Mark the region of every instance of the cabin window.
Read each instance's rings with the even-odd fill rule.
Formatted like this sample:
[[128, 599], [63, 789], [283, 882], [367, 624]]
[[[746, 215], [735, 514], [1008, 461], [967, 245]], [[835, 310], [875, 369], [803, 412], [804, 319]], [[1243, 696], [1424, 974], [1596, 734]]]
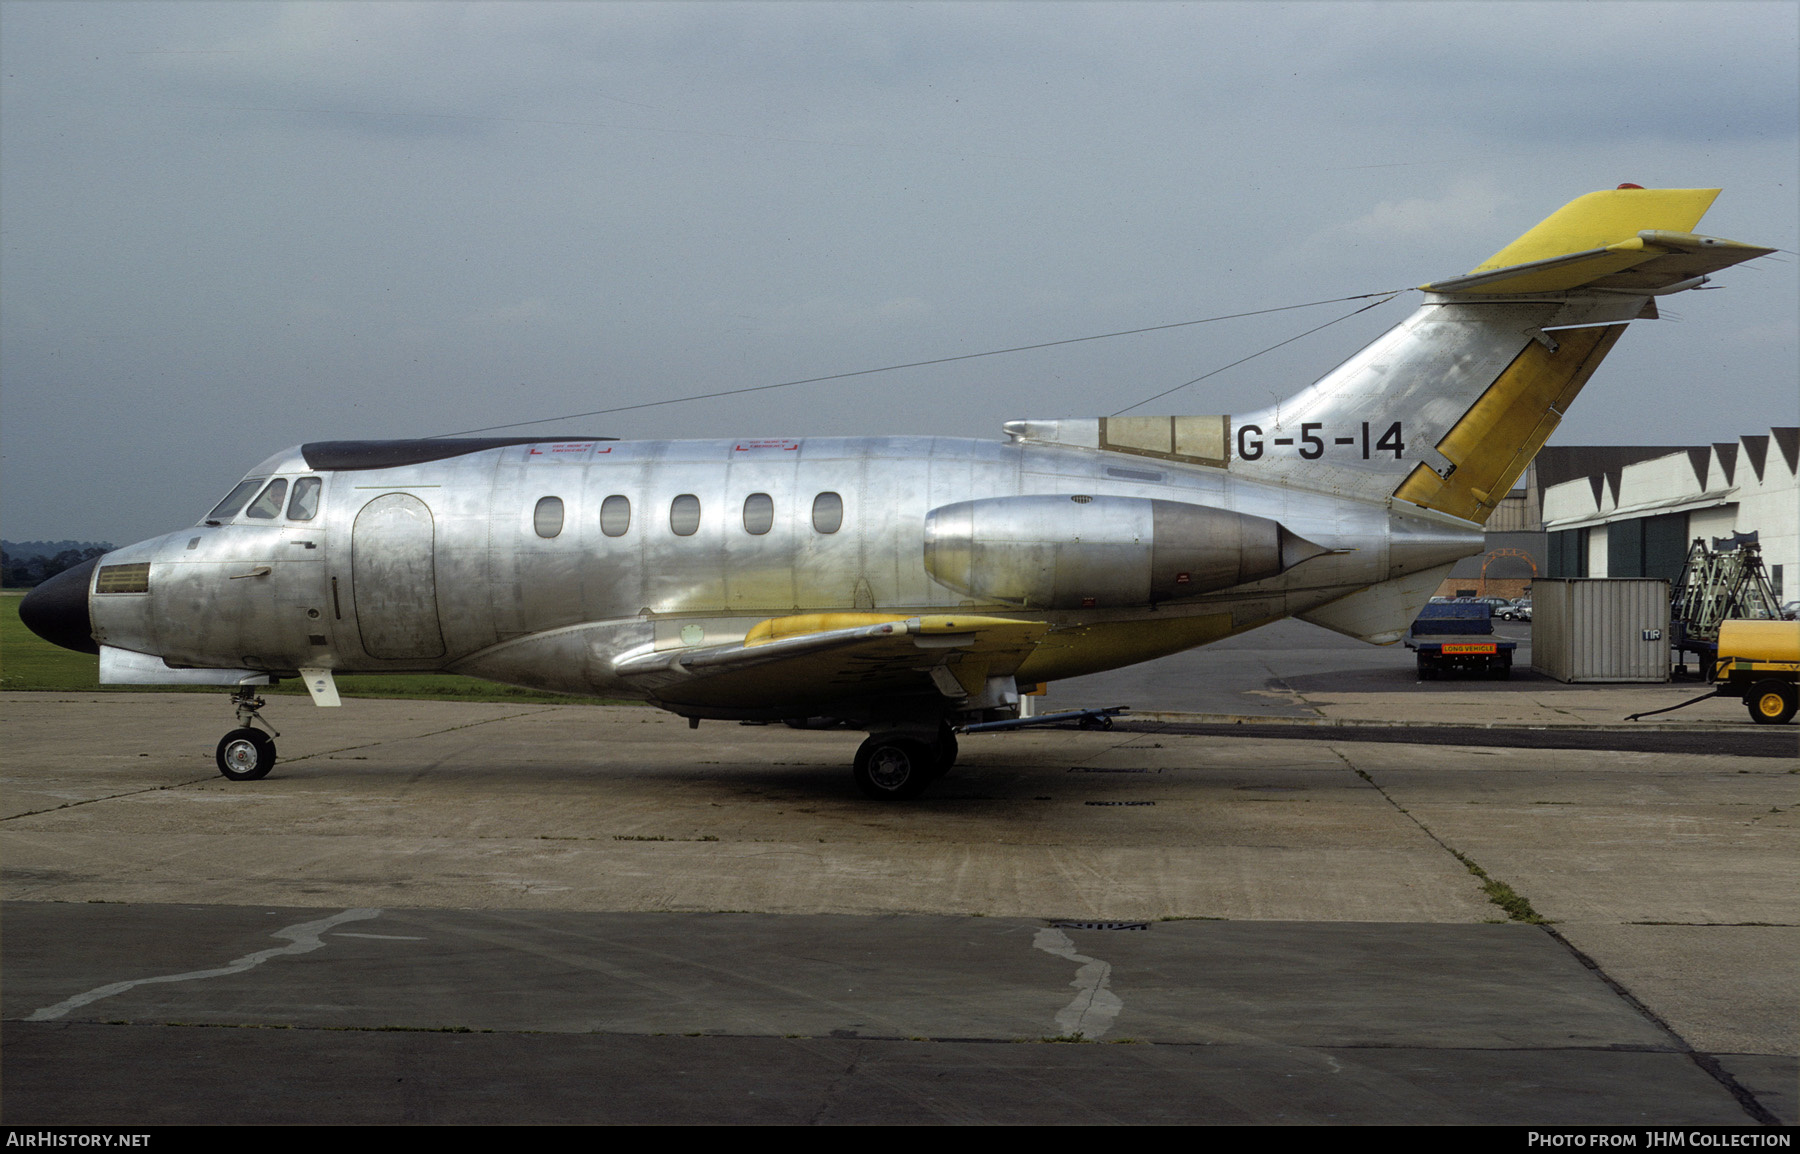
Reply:
[[625, 536], [625, 531], [632, 526], [632, 499], [615, 494], [599, 503], [599, 531], [608, 536]]
[[322, 483], [321, 477], [309, 476], [296, 479], [287, 512], [288, 520], [312, 520], [317, 512]]
[[287, 493], [288, 483], [286, 479], [276, 478], [250, 506], [246, 512], [249, 517], [261, 519], [273, 519], [279, 516]]
[[609, 537], [623, 536], [630, 528], [631, 510], [629, 499], [622, 495], [611, 495], [606, 498], [601, 506], [600, 523], [603, 534]]
[[743, 521], [745, 530], [752, 535], [763, 535], [771, 530], [774, 518], [773, 498], [767, 493], [752, 493], [745, 500], [743, 511]]
[[253, 493], [263, 484], [264, 478], [253, 478], [240, 482], [204, 519], [209, 522], [220, 522], [230, 519], [240, 511]]
[[829, 491], [818, 494], [813, 504], [812, 519], [815, 530], [823, 535], [837, 532], [841, 526], [843, 517], [843, 501], [838, 493]]
[[701, 513], [700, 502], [696, 495], [682, 494], [672, 500], [670, 511], [670, 528], [674, 534], [682, 536], [694, 535], [699, 528]]
[[558, 536], [562, 530], [564, 519], [564, 504], [561, 498], [553, 496], [547, 496], [540, 499], [535, 506], [533, 522], [535, 531], [539, 537], [548, 539]]

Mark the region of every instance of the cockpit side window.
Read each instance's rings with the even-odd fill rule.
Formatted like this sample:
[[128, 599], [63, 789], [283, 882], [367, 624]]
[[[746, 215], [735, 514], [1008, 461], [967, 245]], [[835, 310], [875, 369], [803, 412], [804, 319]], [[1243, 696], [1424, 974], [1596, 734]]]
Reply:
[[247, 516], [259, 519], [273, 519], [279, 516], [287, 493], [288, 483], [285, 478], [278, 478], [271, 482], [263, 492], [250, 506], [247, 511]]
[[322, 483], [321, 477], [307, 476], [295, 480], [293, 494], [288, 505], [287, 516], [289, 520], [311, 520], [317, 513]]
[[230, 519], [240, 512], [250, 497], [267, 479], [259, 477], [247, 479], [239, 483], [204, 519], [209, 523], [219, 523]]

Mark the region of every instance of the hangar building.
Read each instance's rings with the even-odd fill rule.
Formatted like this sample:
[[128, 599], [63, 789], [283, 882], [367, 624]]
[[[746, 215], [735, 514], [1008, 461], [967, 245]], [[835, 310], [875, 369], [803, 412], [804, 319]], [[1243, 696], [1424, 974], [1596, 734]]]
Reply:
[[1800, 428], [1780, 427], [1729, 442], [1702, 446], [1546, 446], [1488, 521], [1485, 554], [1461, 561], [1440, 588], [1440, 595], [1522, 596], [1534, 577], [1678, 577], [1692, 541], [1755, 533], [1779, 602], [1800, 598], [1800, 491], [1796, 485], [1796, 462], [1800, 455]]

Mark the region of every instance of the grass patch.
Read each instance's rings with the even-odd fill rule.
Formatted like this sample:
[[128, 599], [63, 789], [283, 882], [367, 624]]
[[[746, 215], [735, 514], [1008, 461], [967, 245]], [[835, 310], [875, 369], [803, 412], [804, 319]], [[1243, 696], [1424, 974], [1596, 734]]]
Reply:
[[[97, 656], [62, 649], [36, 636], [19, 621], [18, 608], [23, 595], [10, 591], [0, 598], [0, 689], [33, 691], [120, 692], [181, 692], [228, 693], [228, 687], [210, 686], [99, 685]], [[341, 697], [362, 698], [575, 704], [643, 704], [634, 700], [586, 698], [500, 685], [469, 677], [450, 674], [348, 674], [335, 677]], [[294, 679], [258, 689], [259, 695], [307, 697], [305, 687]]]
[[1484, 893], [1491, 902], [1505, 911], [1510, 920], [1529, 924], [1547, 925], [1551, 922], [1537, 913], [1526, 898], [1516, 892], [1507, 884], [1492, 878], [1478, 865], [1461, 853], [1450, 850], [1468, 871], [1481, 881]]

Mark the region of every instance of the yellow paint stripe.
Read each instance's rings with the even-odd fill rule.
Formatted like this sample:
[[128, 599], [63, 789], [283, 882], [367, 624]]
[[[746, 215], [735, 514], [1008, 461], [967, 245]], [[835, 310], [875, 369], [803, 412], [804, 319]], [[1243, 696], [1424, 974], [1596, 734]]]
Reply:
[[1027, 621], [976, 614], [945, 614], [912, 616], [864, 612], [824, 612], [767, 619], [754, 625], [746, 635], [743, 644], [750, 647], [786, 638], [879, 624], [917, 621], [913, 632], [929, 635], [1008, 631], [1025, 636], [1042, 631], [1046, 625], [1040, 621]]
[[1092, 623], [1047, 634], [1014, 673], [1020, 683], [1058, 680], [1126, 666], [1222, 639], [1233, 632], [1231, 614], [1209, 614], [1197, 616], [1134, 621]]
[[1556, 331], [1559, 347], [1554, 354], [1537, 341], [1531, 342], [1440, 441], [1436, 449], [1457, 467], [1444, 479], [1428, 466], [1421, 463], [1396, 491], [1396, 498], [1483, 524], [1554, 431], [1564, 413], [1627, 326], [1621, 325]]
[[797, 615], [769, 619], [758, 623], [749, 630], [743, 643], [747, 647], [758, 645], [795, 636], [907, 620], [905, 616], [860, 612], [830, 612]]

